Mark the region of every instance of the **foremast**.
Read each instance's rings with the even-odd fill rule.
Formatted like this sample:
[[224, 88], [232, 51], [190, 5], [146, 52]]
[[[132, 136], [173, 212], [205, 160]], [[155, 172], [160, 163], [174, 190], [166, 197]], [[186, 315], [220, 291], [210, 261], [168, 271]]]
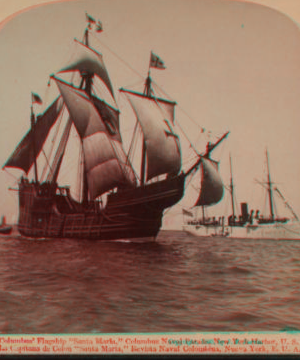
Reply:
[[218, 169], [219, 162], [212, 160], [210, 156], [212, 151], [228, 136], [229, 132], [225, 132], [215, 143], [208, 142], [206, 148], [205, 152], [202, 154], [197, 153], [198, 158], [195, 162], [185, 173], [185, 177], [189, 176], [192, 173], [197, 169], [199, 169], [201, 176], [201, 183], [199, 195], [194, 207], [201, 206], [202, 210], [202, 224], [206, 224], [205, 207], [216, 204], [222, 199], [224, 190], [224, 186]]
[[229, 158], [230, 162], [230, 186], [229, 184], [231, 200], [232, 210], [232, 216], [234, 221], [236, 217], [235, 211], [235, 207], [234, 198], [235, 200], [234, 193], [234, 187], [233, 178], [232, 163], [232, 159], [230, 154]]
[[163, 61], [151, 51], [148, 74], [144, 84], [144, 92], [138, 92], [127, 89], [121, 88], [120, 91], [125, 97], [131, 106], [137, 120], [131, 144], [134, 143], [138, 129], [141, 129], [142, 137], [142, 149], [140, 179], [140, 185], [143, 186], [150, 180], [156, 178], [158, 182], [161, 174], [170, 177], [177, 176], [181, 169], [181, 150], [178, 135], [174, 132], [175, 114], [175, 110], [176, 102], [163, 98], [157, 97], [152, 87], [152, 80], [150, 74], [150, 68], [165, 69]]
[[[143, 135], [141, 167], [141, 177], [140, 182], [142, 187], [149, 179], [166, 173], [168, 177], [177, 176], [181, 168], [181, 153], [178, 135], [174, 131], [173, 127], [175, 123], [175, 119], [174, 110], [176, 103], [169, 100], [157, 97], [152, 87], [152, 81], [150, 73], [151, 68], [165, 69], [164, 62], [156, 55], [151, 50], [148, 75], [145, 81], [143, 94], [121, 88], [120, 91], [125, 94], [126, 98], [130, 103], [137, 118], [137, 122], [141, 127]], [[200, 169], [201, 173], [201, 190], [195, 206], [201, 206], [204, 212], [204, 206], [214, 204], [220, 201], [223, 195], [223, 184], [218, 171], [218, 163], [210, 158], [211, 153], [227, 136], [230, 132], [226, 132], [214, 143], [209, 142], [204, 153], [200, 154], [196, 152], [197, 158], [194, 164], [186, 171], [181, 170], [181, 174], [185, 178], [191, 174], [195, 169]]]
[[269, 164], [269, 160], [268, 151], [266, 148], [266, 153], [267, 171], [268, 175], [267, 176], [267, 185], [269, 200], [270, 219], [271, 222], [274, 222], [274, 216], [273, 199], [273, 191], [272, 187], [273, 185], [271, 181], [270, 169]]
[[32, 151], [34, 162], [34, 173], [35, 183], [38, 183], [38, 173], [37, 162], [36, 145], [36, 141], [35, 126], [36, 118], [35, 120], [35, 115], [33, 109], [33, 102], [32, 100], [31, 109], [31, 122], [32, 140]]
[[215, 143], [208, 142], [207, 145], [206, 150], [204, 154], [201, 154], [197, 153], [198, 157], [198, 158], [194, 164], [190, 167], [190, 169], [185, 172], [185, 176], [187, 176], [191, 174], [201, 163], [203, 160], [204, 159], [210, 159], [210, 155], [213, 150], [228, 136], [229, 132], [228, 130], [227, 132], [222, 135]]

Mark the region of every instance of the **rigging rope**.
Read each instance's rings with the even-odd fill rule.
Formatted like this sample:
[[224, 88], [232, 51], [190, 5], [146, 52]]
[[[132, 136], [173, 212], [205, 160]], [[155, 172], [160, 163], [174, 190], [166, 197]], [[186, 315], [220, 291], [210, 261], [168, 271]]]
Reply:
[[[203, 129], [189, 114], [182, 108], [181, 107], [181, 106], [177, 104], [178, 108], [187, 116], [189, 120], [193, 122], [197, 127], [202, 130]], [[162, 91], [164, 95], [170, 99], [172, 99], [172, 97], [161, 87], [154, 81], [152, 79], [152, 82], [158, 89]]]
[[[101, 41], [93, 34], [92, 35], [95, 40], [98, 41], [100, 45], [105, 47], [117, 58], [125, 65], [130, 69], [136, 74], [144, 80], [144, 76], [141, 75], [137, 70], [133, 68], [124, 60], [118, 55], [117, 55], [115, 51], [114, 51], [108, 46]], [[178, 105], [177, 105], [182, 112], [187, 116], [189, 120], [193, 122], [197, 127], [202, 130], [203, 129], [187, 112], [182, 108]], [[154, 84], [164, 95], [170, 99], [172, 99], [172, 97], [168, 95], [166, 91], [156, 84], [156, 82], [152, 80], [152, 84]], [[188, 138], [184, 132], [183, 132], [190, 144], [192, 145], [191, 141]], [[198, 152], [194, 149], [196, 153]]]
[[15, 182], [13, 185], [14, 186], [15, 184], [16, 186], [19, 180], [17, 177], [12, 174], [5, 168], [1, 169], [3, 170], [9, 175], [14, 178]]
[[189, 143], [190, 144], [190, 148], [192, 148], [194, 152], [198, 155], [199, 155], [198, 151], [195, 149], [192, 143], [189, 139], [189, 138], [182, 128], [178, 122], [177, 120], [176, 125], [176, 127], [177, 125]]
[[79, 146], [79, 154], [78, 158], [77, 175], [78, 173], [77, 180], [77, 189], [78, 193], [77, 194], [80, 201], [84, 200], [83, 199], [83, 173], [84, 169], [83, 165], [84, 161], [83, 152], [82, 146]]
[[[54, 135], [51, 141], [51, 147], [48, 157], [49, 155], [49, 159], [51, 158], [53, 150], [54, 150], [55, 141], [56, 141], [59, 131], [62, 121], [63, 115], [65, 110], [65, 106], [63, 106], [61, 113], [59, 116], [59, 120], [57, 125], [55, 131]], [[52, 171], [51, 166], [49, 163], [48, 159], [43, 148], [43, 152], [44, 154], [46, 159], [46, 163], [44, 167], [43, 168], [42, 174], [40, 179], [43, 180], [46, 174], [48, 167], [49, 166], [50, 171]]]
[[106, 48], [117, 58], [125, 65], [130, 69], [136, 74], [143, 79], [145, 78], [137, 71], [137, 70], [133, 68], [114, 51], [107, 45], [105, 44], [101, 41], [92, 33], [92, 37], [98, 41], [100, 45], [105, 47]]
[[[48, 158], [43, 148], [42, 147], [42, 152], [45, 158], [46, 162], [45, 167], [48, 165], [51, 170], [50, 162], [49, 164]], [[44, 176], [41, 176], [41, 182], [43, 177]]]

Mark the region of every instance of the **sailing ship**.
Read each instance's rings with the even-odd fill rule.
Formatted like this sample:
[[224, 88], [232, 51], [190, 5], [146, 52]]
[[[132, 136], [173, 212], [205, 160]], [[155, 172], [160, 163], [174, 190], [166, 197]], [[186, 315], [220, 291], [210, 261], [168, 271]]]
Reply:
[[[231, 207], [232, 213], [228, 218], [226, 226], [224, 226], [224, 217], [222, 217], [223, 224], [218, 223], [214, 226], [208, 226], [196, 220], [186, 220], [189, 215], [194, 215], [191, 213], [185, 212], [184, 230], [194, 235], [202, 237], [213, 236], [217, 236], [244, 239], [259, 239], [282, 240], [300, 240], [300, 225], [298, 217], [279, 189], [275, 187], [271, 180], [268, 151], [266, 149], [267, 179], [265, 183], [258, 182], [267, 190], [269, 206], [269, 216], [260, 215], [260, 210], [255, 210], [248, 211], [248, 204], [244, 202], [241, 205], [241, 215], [237, 216], [235, 206], [234, 185], [233, 181], [231, 157], [230, 158], [230, 170], [231, 176], [229, 189], [231, 198]], [[291, 212], [291, 218], [285, 217], [275, 216], [274, 207], [274, 192], [276, 192], [284, 203], [285, 207]]]
[[[165, 69], [164, 63], [158, 56], [151, 52], [148, 75], [144, 84], [144, 92], [138, 92], [123, 88], [119, 89], [131, 106], [136, 119], [136, 123], [128, 153], [124, 149], [120, 127], [120, 111], [116, 102], [113, 87], [101, 53], [90, 46], [90, 33], [94, 31], [99, 32], [103, 31], [101, 22], [86, 14], [88, 23], [82, 41], [75, 39], [76, 54], [74, 59], [55, 74], [50, 76], [51, 83], [55, 82], [59, 91], [59, 95], [43, 114], [36, 117], [33, 105], [42, 101], [37, 94], [32, 93], [31, 116], [31, 127], [4, 165], [4, 169], [11, 167], [21, 169], [23, 173], [18, 184], [19, 208], [18, 229], [22, 236], [37, 238], [62, 238], [104, 240], [130, 239], [134, 241], [147, 241], [155, 239], [161, 227], [164, 210], [174, 205], [183, 197], [186, 177], [200, 168], [205, 172], [203, 186], [198, 200], [199, 204], [219, 201], [223, 193], [223, 185], [219, 178], [216, 163], [208, 158], [213, 146], [203, 155], [198, 154], [192, 165], [184, 172], [182, 165], [180, 137], [174, 131], [176, 102], [156, 95], [153, 89], [150, 68]], [[73, 128], [79, 136], [82, 154], [81, 189], [81, 199], [76, 199], [71, 195], [70, 186], [59, 185], [58, 180], [66, 155], [66, 147], [70, 137], [70, 133]], [[36, 159], [42, 154], [46, 157], [45, 143], [52, 130], [57, 124], [64, 124], [59, 143], [55, 150], [51, 150], [52, 157], [46, 160], [46, 176], [40, 175]], [[140, 170], [135, 169], [132, 164], [132, 152], [138, 135], [142, 135]], [[79, 76], [79, 81], [65, 81], [62, 76], [68, 73]], [[61, 119], [66, 110], [68, 115], [64, 123]], [[33, 179], [28, 179], [30, 170], [34, 174]], [[100, 81], [101, 85], [100, 90], [94, 84]]]

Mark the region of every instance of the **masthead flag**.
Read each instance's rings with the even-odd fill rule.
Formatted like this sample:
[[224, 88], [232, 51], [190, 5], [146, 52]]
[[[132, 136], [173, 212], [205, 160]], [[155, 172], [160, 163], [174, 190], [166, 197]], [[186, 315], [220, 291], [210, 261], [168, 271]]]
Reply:
[[42, 101], [39, 95], [35, 93], [32, 92], [31, 94], [32, 96], [32, 104], [35, 103], [42, 104]]
[[92, 23], [96, 23], [96, 20], [91, 16], [87, 13], [86, 14], [86, 18], [87, 22]]
[[101, 22], [100, 21], [99, 19], [98, 22], [96, 24], [96, 32], [102, 32], [103, 31], [103, 27]]
[[148, 66], [160, 69], [164, 69], [166, 68], [162, 59], [151, 51], [150, 61], [150, 65]]

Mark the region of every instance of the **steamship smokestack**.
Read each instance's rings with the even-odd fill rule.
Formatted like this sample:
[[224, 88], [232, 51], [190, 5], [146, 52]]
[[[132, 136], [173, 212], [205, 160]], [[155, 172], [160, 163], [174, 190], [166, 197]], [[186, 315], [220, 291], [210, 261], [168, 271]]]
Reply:
[[248, 204], [246, 203], [241, 203], [241, 212], [243, 221], [248, 221], [249, 216], [248, 209]]

